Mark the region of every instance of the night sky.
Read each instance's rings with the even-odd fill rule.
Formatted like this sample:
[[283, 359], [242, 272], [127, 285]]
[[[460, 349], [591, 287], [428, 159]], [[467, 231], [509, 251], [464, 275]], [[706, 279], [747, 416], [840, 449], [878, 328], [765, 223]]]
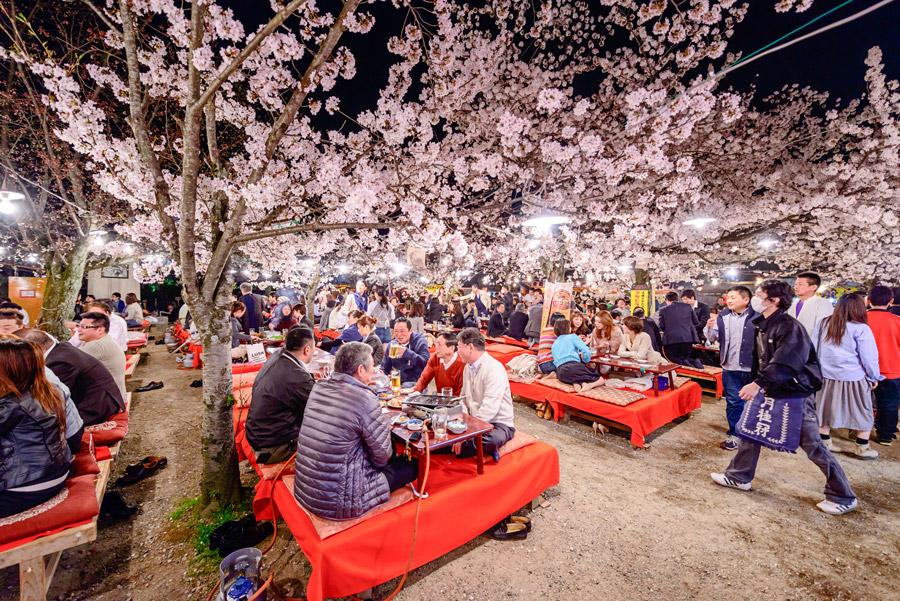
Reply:
[[[900, 78], [900, 35], [897, 30], [900, 19], [900, 1], [896, 1], [853, 22], [799, 43], [783, 51], [764, 57], [726, 77], [722, 85], [742, 91], [756, 84], [757, 100], [787, 84], [795, 83], [830, 92], [833, 98], [849, 99], [858, 97], [865, 92], [864, 72], [866, 68], [863, 62], [870, 47], [876, 45], [882, 48], [888, 80]], [[397, 58], [388, 54], [385, 48], [387, 39], [401, 31], [404, 13], [393, 8], [390, 2], [380, 1], [364, 8], [376, 16], [376, 26], [366, 35], [344, 34], [357, 59], [357, 76], [350, 82], [340, 82], [334, 92], [342, 98], [342, 107], [352, 114], [373, 106], [379, 89], [387, 82], [387, 66]], [[740, 51], [745, 56], [843, 2], [843, 0], [815, 0], [812, 8], [802, 13], [775, 13], [773, 0], [751, 0], [747, 18], [738, 26], [729, 46], [729, 51]], [[270, 16], [269, 3], [261, 1], [232, 0], [227, 2], [250, 31]], [[878, 0], [855, 0], [792, 37], [797, 37], [876, 4]], [[320, 0], [319, 4], [325, 8], [338, 5], [335, 0]]]

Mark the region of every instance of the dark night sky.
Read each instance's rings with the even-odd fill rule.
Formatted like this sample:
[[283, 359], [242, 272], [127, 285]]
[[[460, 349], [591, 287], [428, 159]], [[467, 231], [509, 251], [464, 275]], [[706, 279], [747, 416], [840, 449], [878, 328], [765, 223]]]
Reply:
[[[896, 32], [900, 21], [900, 1], [896, 1], [851, 23], [826, 32], [775, 54], [764, 57], [726, 77], [723, 86], [744, 90], [755, 84], [760, 98], [788, 84], [795, 83], [831, 92], [833, 98], [847, 99], [860, 96], [865, 90], [864, 74], [866, 68], [863, 62], [870, 47], [876, 45], [882, 48], [888, 79], [900, 78], [900, 35]], [[350, 82], [341, 82], [335, 93], [342, 97], [342, 105], [352, 113], [373, 106], [379, 88], [387, 81], [387, 65], [396, 58], [386, 52], [385, 43], [389, 36], [395, 35], [402, 29], [403, 13], [393, 8], [390, 2], [383, 1], [364, 8], [376, 15], [376, 26], [368, 35], [346, 34], [357, 61], [357, 76]], [[775, 13], [774, 0], [751, 0], [747, 18], [737, 26], [728, 51], [740, 51], [746, 55], [769, 43], [839, 4], [844, 0], [815, 0], [812, 8], [803, 13]], [[268, 1], [226, 0], [250, 30], [269, 16]], [[798, 36], [848, 16], [874, 4], [878, 0], [855, 0], [792, 37]], [[320, 5], [327, 8], [337, 4], [334, 0], [320, 0]]]

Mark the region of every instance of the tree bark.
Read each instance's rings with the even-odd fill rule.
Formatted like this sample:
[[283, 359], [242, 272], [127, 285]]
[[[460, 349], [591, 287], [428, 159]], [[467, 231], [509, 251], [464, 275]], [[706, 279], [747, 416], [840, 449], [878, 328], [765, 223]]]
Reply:
[[51, 334], [59, 340], [68, 340], [69, 332], [64, 322], [72, 319], [76, 299], [82, 284], [90, 248], [90, 242], [88, 237], [81, 237], [76, 242], [75, 247], [64, 264], [56, 255], [51, 260], [47, 275], [47, 280], [42, 304], [41, 315], [37, 327]]
[[193, 318], [197, 323], [203, 346], [203, 400], [205, 408], [202, 425], [203, 461], [201, 480], [201, 493], [204, 506], [214, 502], [224, 505], [237, 503], [242, 497], [236, 450], [234, 444], [231, 404], [232, 380], [230, 348], [231, 338], [229, 303], [230, 298], [228, 282], [223, 282], [213, 299], [201, 299], [197, 302], [189, 299], [188, 304]]
[[305, 297], [306, 303], [306, 315], [311, 323], [315, 324], [314, 310], [314, 306], [316, 294], [321, 275], [321, 264], [317, 263], [311, 279], [308, 285]]

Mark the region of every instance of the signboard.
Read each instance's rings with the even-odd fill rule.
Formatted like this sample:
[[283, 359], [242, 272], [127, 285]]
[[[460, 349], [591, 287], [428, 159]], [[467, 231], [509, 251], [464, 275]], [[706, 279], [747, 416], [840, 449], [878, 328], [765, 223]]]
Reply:
[[550, 318], [554, 313], [558, 313], [567, 319], [571, 319], [571, 308], [573, 297], [573, 282], [559, 282], [553, 283], [547, 282], [544, 288], [544, 300], [541, 327], [542, 330], [549, 326]]
[[264, 346], [261, 342], [247, 345], [247, 359], [248, 363], [264, 363], [266, 360], [266, 354]]
[[651, 310], [650, 291], [646, 285], [639, 285], [635, 284], [630, 291], [630, 308], [633, 315], [635, 308], [639, 307], [643, 308], [645, 316], [650, 316], [654, 312]]
[[28, 277], [9, 277], [9, 297], [11, 301], [21, 306], [28, 314], [30, 325], [36, 324], [40, 318], [44, 292], [46, 284], [46, 278]]

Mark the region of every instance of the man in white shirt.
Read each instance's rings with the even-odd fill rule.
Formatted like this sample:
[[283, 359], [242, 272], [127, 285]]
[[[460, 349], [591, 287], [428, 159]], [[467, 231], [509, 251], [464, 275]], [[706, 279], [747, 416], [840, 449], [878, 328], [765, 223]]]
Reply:
[[[108, 335], [123, 352], [127, 352], [127, 325], [124, 319], [118, 315], [110, 312], [109, 306], [105, 303], [101, 301], [93, 301], [84, 306], [84, 312], [98, 311], [106, 314], [110, 321]], [[81, 348], [83, 344], [77, 329], [75, 333], [68, 342], [77, 348]]]
[[794, 285], [794, 290], [796, 297], [793, 303], [787, 312], [791, 316], [800, 321], [807, 333], [811, 336], [817, 324], [823, 319], [831, 315], [834, 309], [830, 301], [816, 294], [821, 285], [821, 277], [813, 272], [804, 272], [797, 275]]
[[[499, 449], [515, 435], [513, 403], [508, 376], [505, 368], [501, 363], [485, 352], [485, 338], [476, 328], [466, 328], [459, 332], [457, 354], [464, 364], [462, 393], [465, 398], [465, 408], [468, 413], [493, 425], [494, 429], [481, 437], [484, 451], [491, 454], [495, 461], [499, 461]], [[461, 457], [469, 457], [474, 455], [476, 451], [474, 441], [469, 440], [453, 450]]]

